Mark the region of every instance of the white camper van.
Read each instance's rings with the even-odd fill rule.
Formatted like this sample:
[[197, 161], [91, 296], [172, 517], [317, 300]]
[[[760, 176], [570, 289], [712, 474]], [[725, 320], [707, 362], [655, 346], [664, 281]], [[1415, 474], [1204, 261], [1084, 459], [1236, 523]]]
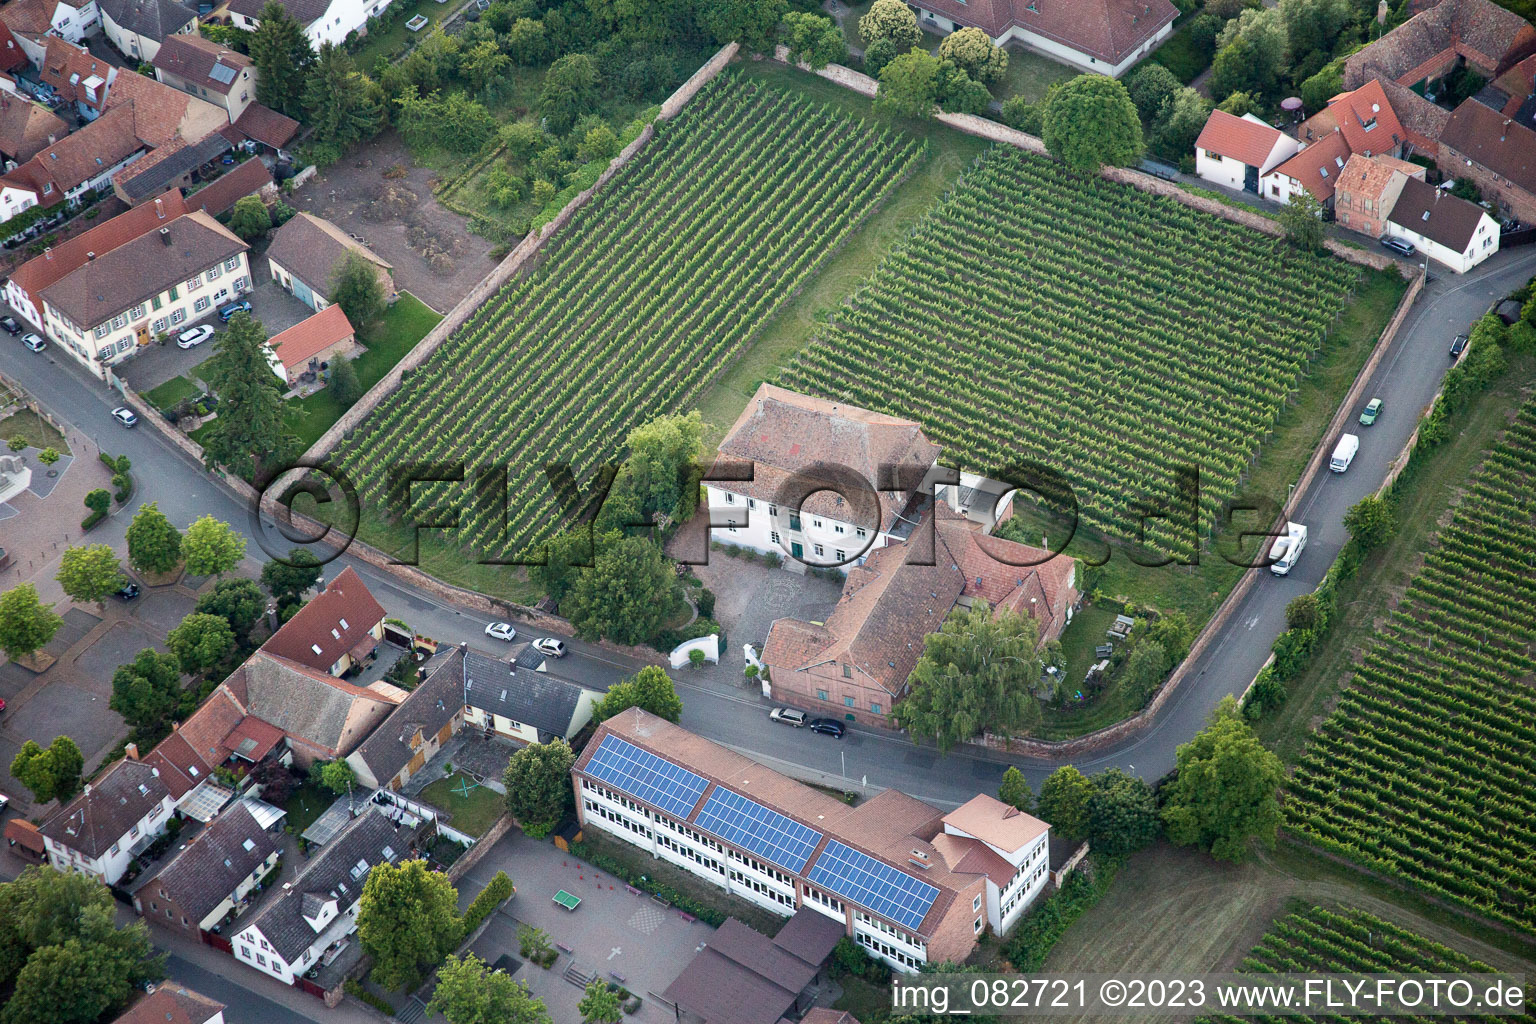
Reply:
[[1340, 438], [1330, 458], [1330, 468], [1333, 473], [1345, 473], [1359, 449], [1359, 438], [1356, 434], [1344, 433]]
[[1286, 535], [1275, 540], [1270, 553], [1273, 560], [1269, 570], [1276, 575], [1287, 575], [1296, 563], [1305, 547], [1309, 535], [1306, 525], [1288, 522]]

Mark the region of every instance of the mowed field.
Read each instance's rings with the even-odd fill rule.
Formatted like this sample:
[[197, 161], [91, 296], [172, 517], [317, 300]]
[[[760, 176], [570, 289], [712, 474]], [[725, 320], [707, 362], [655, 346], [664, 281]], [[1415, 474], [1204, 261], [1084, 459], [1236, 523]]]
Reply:
[[[558, 236], [536, 270], [509, 283], [343, 442], [336, 454], [359, 488], [366, 515], [376, 518], [434, 508], [458, 508], [461, 523], [445, 540], [482, 559], [537, 555], [538, 544], [571, 519], [574, 509], [556, 497], [545, 464], [564, 461], [584, 491], [604, 463], [618, 460], [628, 431], [656, 415], [684, 410], [900, 179], [923, 151], [915, 139], [726, 72], [701, 92]], [[505, 504], [473, 498], [466, 483], [417, 486], [408, 505], [394, 482], [403, 463], [443, 464], [463, 460], [467, 482], [481, 466], [507, 465]]]
[[1492, 450], [1389, 621], [1356, 667], [1351, 684], [1292, 774], [1285, 806], [1286, 827], [1335, 852], [1526, 932], [1536, 933], [1536, 622], [1530, 615], [1536, 604], [1536, 402], [1528, 402]]
[[[1233, 495], [1362, 275], [1359, 268], [1333, 258], [1304, 255], [1256, 232], [1132, 188], [1070, 173], [1049, 160], [999, 146], [965, 174], [962, 182], [778, 376], [784, 386], [915, 419], [966, 468], [997, 476], [1008, 466], [1034, 461], [1065, 474], [1085, 522], [1114, 537], [1135, 539], [1144, 510], [1176, 508], [1179, 471], [1199, 469], [1199, 525], [1208, 528], [1223, 500]], [[1152, 521], [1148, 536], [1163, 549], [1187, 554], [1197, 543], [1186, 516]]]

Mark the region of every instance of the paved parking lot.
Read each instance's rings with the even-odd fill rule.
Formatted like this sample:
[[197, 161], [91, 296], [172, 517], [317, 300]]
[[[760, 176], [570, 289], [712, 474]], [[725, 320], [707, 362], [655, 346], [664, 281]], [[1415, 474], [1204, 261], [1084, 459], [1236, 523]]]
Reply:
[[[545, 1002], [553, 1021], [580, 1021], [577, 1006], [584, 992], [562, 976], [573, 961], [585, 974], [595, 972], [606, 981], [621, 974], [624, 986], [644, 1000], [639, 1013], [625, 1019], [640, 1024], [669, 1024], [675, 1019], [670, 1009], [649, 994], [664, 991], [714, 931], [707, 924], [685, 921], [678, 912], [657, 905], [646, 895], [632, 895], [622, 881], [597, 871], [547, 842], [530, 839], [514, 828], [458, 884], [461, 906], [465, 906], [498, 870], [505, 870], [517, 886], [517, 895], [498, 912], [470, 950], [490, 964], [506, 953], [520, 960], [516, 928], [523, 922], [546, 931], [551, 941], [571, 948], [574, 953], [563, 952], [549, 970], [524, 962], [513, 975]], [[575, 911], [565, 911], [552, 902], [552, 896], [562, 888], [583, 900]]]
[[742, 644], [753, 644], [759, 653], [774, 619], [789, 617], [824, 622], [841, 596], [841, 583], [797, 574], [782, 568], [771, 568], [764, 563], [726, 555], [723, 551], [710, 550], [708, 565], [693, 565], [693, 571], [716, 596], [715, 618], [727, 632], [727, 643], [718, 665], [679, 670], [679, 676], [691, 682], [703, 680], [736, 688], [743, 688], [745, 661]]

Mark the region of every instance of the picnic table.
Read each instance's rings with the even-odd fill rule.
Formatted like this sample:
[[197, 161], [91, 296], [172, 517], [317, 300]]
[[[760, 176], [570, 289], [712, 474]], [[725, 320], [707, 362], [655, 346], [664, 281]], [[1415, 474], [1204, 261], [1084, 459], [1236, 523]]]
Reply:
[[574, 911], [580, 904], [581, 898], [561, 889], [553, 897], [553, 901], [568, 911]]

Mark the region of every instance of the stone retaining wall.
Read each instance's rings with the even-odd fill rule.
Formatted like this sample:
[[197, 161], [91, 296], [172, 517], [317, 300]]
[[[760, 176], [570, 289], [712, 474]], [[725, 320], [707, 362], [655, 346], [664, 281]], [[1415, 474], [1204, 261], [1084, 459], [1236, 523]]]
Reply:
[[[509, 813], [504, 813], [482, 836], [451, 865], [446, 873], [449, 881], [456, 885], [460, 879], [494, 847], [517, 823]], [[488, 914], [486, 921], [491, 920]]]

